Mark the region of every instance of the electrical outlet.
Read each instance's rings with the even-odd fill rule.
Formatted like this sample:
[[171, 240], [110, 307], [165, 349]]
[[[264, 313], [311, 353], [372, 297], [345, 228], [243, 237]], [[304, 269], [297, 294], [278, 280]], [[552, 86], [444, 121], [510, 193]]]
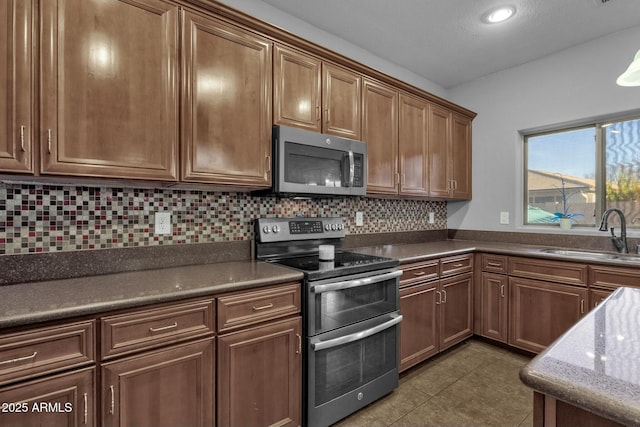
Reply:
[[434, 224], [435, 222], [435, 213], [433, 212], [429, 212], [428, 215], [428, 223], [430, 224]]
[[509, 212], [507, 211], [503, 211], [501, 212], [500, 213], [500, 224], [505, 225], [509, 224]]
[[167, 234], [171, 234], [171, 213], [164, 211], [162, 212], [155, 212], [155, 234], [160, 235]]
[[364, 225], [363, 212], [356, 212], [355, 218], [355, 222], [356, 226], [362, 226]]

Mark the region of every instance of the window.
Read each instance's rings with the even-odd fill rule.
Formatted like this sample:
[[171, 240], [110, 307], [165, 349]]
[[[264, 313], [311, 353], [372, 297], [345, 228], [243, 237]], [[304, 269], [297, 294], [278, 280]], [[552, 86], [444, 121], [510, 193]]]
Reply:
[[[596, 123], [576, 128], [558, 130], [544, 133], [525, 135], [525, 196], [524, 223], [532, 225], [553, 224], [563, 215], [570, 217], [576, 225], [587, 226], [599, 225], [603, 211], [610, 208], [618, 208], [626, 215], [628, 227], [640, 226], [640, 117], [604, 123]], [[616, 226], [617, 216], [611, 216], [611, 226]]]

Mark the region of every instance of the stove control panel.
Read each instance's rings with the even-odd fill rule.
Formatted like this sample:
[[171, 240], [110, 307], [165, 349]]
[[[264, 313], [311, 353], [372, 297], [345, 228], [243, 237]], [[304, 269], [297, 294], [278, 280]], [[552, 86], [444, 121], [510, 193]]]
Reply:
[[299, 218], [260, 218], [255, 221], [255, 232], [256, 240], [260, 242], [276, 242], [296, 240], [320, 239], [333, 238], [343, 238], [346, 234], [344, 223], [342, 218], [337, 217], [327, 218]]

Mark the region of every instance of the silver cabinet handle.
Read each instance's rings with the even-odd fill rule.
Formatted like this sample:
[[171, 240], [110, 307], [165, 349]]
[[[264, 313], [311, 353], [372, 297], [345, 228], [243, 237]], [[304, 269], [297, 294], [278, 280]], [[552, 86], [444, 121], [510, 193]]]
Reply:
[[502, 267], [502, 264], [500, 263], [492, 262], [488, 262], [487, 265], [493, 267]]
[[85, 424], [86, 425], [88, 421], [88, 397], [87, 393], [84, 393], [83, 395], [84, 407], [83, 424]]
[[47, 129], [47, 137], [48, 153], [51, 154], [52, 142], [52, 131], [51, 129]]
[[37, 351], [34, 351], [32, 355], [17, 358], [4, 361], [0, 362], [0, 365], [16, 363], [33, 359], [37, 356]]
[[21, 151], [24, 152], [25, 152], [25, 127], [26, 126], [22, 125], [20, 127], [20, 139]]
[[440, 291], [436, 291], [436, 293], [437, 297], [438, 297], [436, 301], [436, 305], [440, 305], [442, 301], [442, 296]]
[[302, 338], [300, 334], [296, 334], [296, 336], [298, 340], [298, 344], [296, 352], [296, 354], [301, 354], [302, 352]]
[[251, 308], [255, 311], [265, 310], [274, 307], [274, 305], [273, 303], [269, 303], [269, 304], [263, 306], [259, 306], [259, 307], [254, 306]]
[[454, 264], [453, 267], [455, 268], [459, 268], [464, 266], [464, 264], [462, 263], [456, 263], [458, 264]]
[[506, 297], [505, 296], [505, 286], [503, 283], [501, 286], [500, 293], [502, 298]]
[[584, 304], [585, 300], [583, 299], [581, 299], [580, 306], [580, 313], [583, 314], [584, 314]]
[[426, 272], [422, 271], [418, 272], [414, 272], [413, 275], [416, 276], [422, 276], [426, 274]]
[[110, 387], [110, 392], [111, 400], [110, 405], [109, 414], [112, 415], [115, 413], [115, 396], [114, 387], [112, 384]]
[[312, 350], [317, 351], [324, 350], [356, 341], [369, 337], [385, 330], [401, 322], [403, 317], [402, 315], [393, 313], [390, 314], [391, 320], [385, 322], [369, 329], [356, 333], [325, 341], [316, 342], [311, 344]]
[[149, 330], [151, 332], [157, 332], [172, 329], [177, 327], [178, 326], [177, 322], [175, 322], [172, 324], [167, 326], [156, 328], [154, 328], [150, 327]]
[[400, 277], [403, 274], [402, 270], [394, 270], [394, 271], [376, 276], [353, 280], [337, 282], [313, 286], [311, 288], [311, 293], [321, 293], [352, 288], [362, 286], [368, 285]]
[[446, 289], [445, 291], [443, 288], [442, 292], [443, 294], [443, 298], [442, 302], [443, 304], [446, 303], [447, 297]]

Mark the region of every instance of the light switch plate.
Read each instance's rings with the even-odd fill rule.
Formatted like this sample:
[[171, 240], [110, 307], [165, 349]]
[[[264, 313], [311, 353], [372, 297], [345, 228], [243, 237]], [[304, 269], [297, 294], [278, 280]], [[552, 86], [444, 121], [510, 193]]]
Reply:
[[430, 224], [434, 224], [435, 222], [435, 213], [433, 212], [429, 212], [428, 215], [428, 223]]
[[171, 234], [171, 213], [166, 211], [162, 212], [155, 212], [155, 234], [160, 235], [167, 234]]
[[356, 212], [355, 218], [355, 222], [356, 226], [362, 226], [364, 225], [363, 212]]
[[509, 212], [507, 211], [503, 211], [501, 212], [500, 213], [500, 224], [505, 225], [509, 224]]

